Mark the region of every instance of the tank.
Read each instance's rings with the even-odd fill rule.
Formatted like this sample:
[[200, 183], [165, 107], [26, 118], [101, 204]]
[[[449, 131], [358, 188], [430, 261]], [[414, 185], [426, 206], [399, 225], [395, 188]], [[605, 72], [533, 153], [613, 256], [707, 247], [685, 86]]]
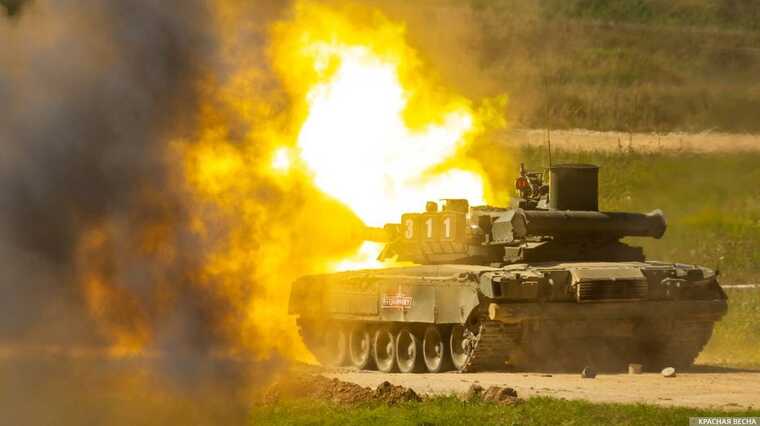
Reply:
[[662, 238], [667, 226], [662, 211], [646, 213], [598, 212], [598, 166], [583, 164], [563, 164], [549, 168], [551, 186], [544, 183], [545, 172], [529, 172], [522, 166], [515, 185], [518, 195], [510, 207], [472, 206], [461, 198], [426, 203], [424, 211], [404, 213], [398, 223], [367, 229], [367, 239], [386, 243], [379, 259], [409, 262], [409, 266], [305, 276], [292, 285], [289, 310], [295, 317], [306, 345], [322, 364], [394, 372], [421, 372], [501, 370], [507, 368], [525, 370], [573, 370], [588, 366], [601, 370], [623, 371], [629, 363], [643, 364], [644, 369], [655, 371], [668, 366], [680, 369], [691, 366], [727, 309], [727, 297], [719, 285], [717, 272], [702, 266], [646, 260], [642, 248], [629, 244], [627, 237]]

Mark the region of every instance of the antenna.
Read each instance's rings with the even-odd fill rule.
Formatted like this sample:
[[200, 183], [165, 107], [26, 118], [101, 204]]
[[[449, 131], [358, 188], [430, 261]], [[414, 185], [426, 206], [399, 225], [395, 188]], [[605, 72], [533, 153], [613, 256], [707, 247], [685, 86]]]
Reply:
[[724, 256], [720, 256], [718, 259], [718, 261], [714, 272], [716, 277], [720, 276], [721, 272], [722, 261], [724, 260]]
[[546, 128], [546, 139], [548, 151], [548, 166], [550, 170], [552, 166], [551, 149], [551, 132], [550, 113], [550, 109], [549, 100], [550, 102], [548, 77], [544, 71], [542, 74], [542, 83], [544, 94], [544, 124]]

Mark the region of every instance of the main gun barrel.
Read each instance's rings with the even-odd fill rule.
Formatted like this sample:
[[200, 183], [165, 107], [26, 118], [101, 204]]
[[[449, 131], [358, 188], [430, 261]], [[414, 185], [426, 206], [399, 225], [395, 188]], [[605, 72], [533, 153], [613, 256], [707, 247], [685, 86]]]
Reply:
[[376, 227], [366, 227], [364, 228], [362, 236], [365, 241], [368, 241], [380, 243], [387, 243], [392, 241], [392, 231], [390, 230], [388, 224], [385, 228]]
[[661, 238], [666, 230], [665, 217], [659, 209], [646, 214], [636, 213], [588, 211], [530, 210], [516, 209], [510, 222], [514, 238], [523, 238], [529, 236], [576, 237], [586, 237], [591, 236], [617, 238], [631, 236]]

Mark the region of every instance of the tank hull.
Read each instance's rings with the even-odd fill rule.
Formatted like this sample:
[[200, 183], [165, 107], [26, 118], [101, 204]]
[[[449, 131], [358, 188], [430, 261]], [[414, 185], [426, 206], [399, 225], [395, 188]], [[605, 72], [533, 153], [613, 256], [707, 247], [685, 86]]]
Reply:
[[712, 271], [695, 266], [649, 262], [570, 262], [514, 265], [498, 268], [474, 265], [433, 265], [351, 272], [305, 277], [294, 283], [290, 306], [291, 313], [297, 316], [305, 343], [323, 363], [369, 369], [382, 365], [392, 370], [404, 365], [409, 370], [443, 371], [451, 368], [463, 371], [499, 370], [507, 367], [521, 369], [572, 369], [590, 365], [599, 370], [624, 370], [628, 363], [639, 363], [652, 370], [668, 366], [682, 368], [690, 366], [710, 337], [714, 323], [725, 314], [727, 302]]

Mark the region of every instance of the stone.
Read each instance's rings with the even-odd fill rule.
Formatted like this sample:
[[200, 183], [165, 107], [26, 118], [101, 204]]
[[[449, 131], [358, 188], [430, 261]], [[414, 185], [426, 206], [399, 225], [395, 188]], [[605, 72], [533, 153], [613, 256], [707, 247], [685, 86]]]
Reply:
[[676, 377], [676, 372], [675, 368], [671, 367], [665, 367], [661, 372], [662, 376], [667, 378], [671, 378]]
[[472, 384], [469, 388], [465, 396], [466, 400], [470, 401], [481, 398], [483, 394], [484, 390], [484, 389], [481, 385], [477, 384]]
[[581, 372], [581, 377], [584, 378], [595, 378], [597, 374], [595, 370], [593, 368], [589, 367], [585, 367]]
[[508, 387], [490, 386], [482, 395], [482, 399], [485, 401], [489, 401], [493, 402], [506, 404], [510, 404], [514, 403], [518, 401], [518, 397], [517, 392], [512, 388]]

